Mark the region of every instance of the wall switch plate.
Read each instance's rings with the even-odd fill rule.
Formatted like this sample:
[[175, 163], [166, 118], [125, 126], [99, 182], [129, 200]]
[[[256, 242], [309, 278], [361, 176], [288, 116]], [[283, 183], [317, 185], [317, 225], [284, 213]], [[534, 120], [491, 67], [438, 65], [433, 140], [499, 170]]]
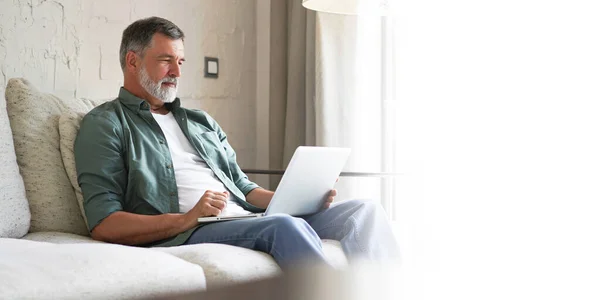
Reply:
[[218, 58], [209, 57], [205, 57], [205, 61], [204, 68], [205, 72], [204, 73], [204, 77], [213, 78], [218, 78], [218, 69], [219, 71], [218, 64]]

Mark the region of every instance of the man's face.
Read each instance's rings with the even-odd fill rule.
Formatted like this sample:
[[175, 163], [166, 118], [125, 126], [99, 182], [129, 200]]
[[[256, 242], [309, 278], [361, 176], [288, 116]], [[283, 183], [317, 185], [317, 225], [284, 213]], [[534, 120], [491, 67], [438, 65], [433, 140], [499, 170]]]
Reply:
[[182, 40], [172, 40], [161, 34], [154, 34], [150, 47], [147, 49], [143, 58], [141, 67], [138, 72], [138, 79], [141, 86], [152, 96], [166, 103], [172, 102], [176, 97], [178, 85], [178, 79], [181, 74], [181, 66], [184, 60], [184, 48]]

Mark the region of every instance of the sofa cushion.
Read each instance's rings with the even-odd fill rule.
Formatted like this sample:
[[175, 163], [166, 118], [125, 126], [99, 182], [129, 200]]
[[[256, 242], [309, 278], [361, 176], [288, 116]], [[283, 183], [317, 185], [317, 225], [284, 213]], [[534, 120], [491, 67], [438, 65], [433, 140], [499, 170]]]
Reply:
[[110, 244], [73, 244], [63, 245], [14, 239], [0, 239], [0, 299], [135, 299], [165, 296], [169, 294], [202, 291], [206, 286], [202, 268], [168, 254], [143, 248], [129, 247]]
[[24, 79], [10, 79], [6, 89], [7, 110], [13, 135], [17, 160], [24, 184], [31, 213], [31, 232], [42, 231], [56, 231], [87, 235], [88, 231], [76, 201], [76, 197], [63, 165], [59, 145], [58, 121], [61, 114], [70, 111], [86, 113], [97, 104], [89, 100], [61, 99], [52, 95], [39, 92]]
[[182, 259], [200, 266], [204, 269], [208, 289], [210, 289], [220, 286], [227, 285], [266, 278], [280, 274], [281, 270], [271, 256], [265, 253], [231, 245], [205, 243], [207, 244], [185, 245], [174, 247], [166, 247], [162, 248], [158, 247], [152, 249], [168, 253]]
[[[212, 244], [187, 245], [172, 247], [158, 247], [150, 249], [167, 253], [200, 266], [204, 269], [207, 285], [210, 289], [221, 286], [234, 284], [266, 278], [280, 274], [281, 270], [271, 256], [265, 253], [222, 244]], [[22, 238], [28, 240], [61, 244], [90, 243], [104, 243], [90, 238], [90, 237], [58, 232], [37, 232], [28, 234]], [[330, 264], [338, 268], [345, 268], [348, 264], [346, 257], [342, 250], [339, 242], [332, 240], [322, 240], [323, 248], [326, 257]]]
[[[216, 287], [263, 279], [281, 274], [281, 270], [272, 257], [266, 253], [223, 244], [217, 244], [205, 243], [207, 244], [187, 245], [174, 247], [154, 248], [153, 249], [171, 254], [192, 263], [200, 265], [204, 270], [208, 288], [211, 289]], [[347, 261], [338, 241], [328, 240], [323, 240], [323, 249], [329, 263], [335, 267], [342, 268], [347, 265]]]
[[30, 224], [30, 213], [22, 177], [19, 173], [19, 171], [14, 150], [14, 146], [4, 98], [0, 97], [0, 208], [0, 238], [20, 238], [28, 232]]
[[81, 121], [85, 115], [84, 113], [67, 112], [60, 116], [59, 121], [60, 148], [63, 164], [69, 180], [75, 192], [77, 203], [88, 230], [89, 227], [83, 204], [83, 195], [78, 183], [74, 151], [74, 143], [79, 130]]
[[104, 243], [104, 242], [93, 240], [91, 237], [59, 232], [37, 232], [33, 233], [30, 233], [21, 238], [27, 240], [60, 244], [90, 243]]

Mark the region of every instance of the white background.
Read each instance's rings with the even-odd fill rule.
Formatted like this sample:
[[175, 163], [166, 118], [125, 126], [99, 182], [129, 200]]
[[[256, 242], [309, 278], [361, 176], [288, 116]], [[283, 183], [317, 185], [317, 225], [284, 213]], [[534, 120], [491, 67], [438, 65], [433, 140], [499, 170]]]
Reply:
[[399, 203], [403, 253], [402, 284], [399, 294], [408, 299], [600, 299], [600, 210], [600, 8], [596, 1], [463, 1], [402, 1], [398, 30], [398, 144], [401, 157], [414, 171]]

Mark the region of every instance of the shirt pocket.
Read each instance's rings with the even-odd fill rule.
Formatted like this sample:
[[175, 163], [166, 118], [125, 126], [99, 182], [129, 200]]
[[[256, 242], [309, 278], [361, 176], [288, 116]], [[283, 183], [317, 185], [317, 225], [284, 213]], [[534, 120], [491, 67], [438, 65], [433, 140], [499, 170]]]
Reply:
[[197, 135], [200, 145], [204, 151], [207, 157], [215, 166], [226, 173], [228, 173], [228, 161], [227, 154], [224, 147], [219, 138], [216, 132], [209, 131], [211, 132], [205, 132]]

